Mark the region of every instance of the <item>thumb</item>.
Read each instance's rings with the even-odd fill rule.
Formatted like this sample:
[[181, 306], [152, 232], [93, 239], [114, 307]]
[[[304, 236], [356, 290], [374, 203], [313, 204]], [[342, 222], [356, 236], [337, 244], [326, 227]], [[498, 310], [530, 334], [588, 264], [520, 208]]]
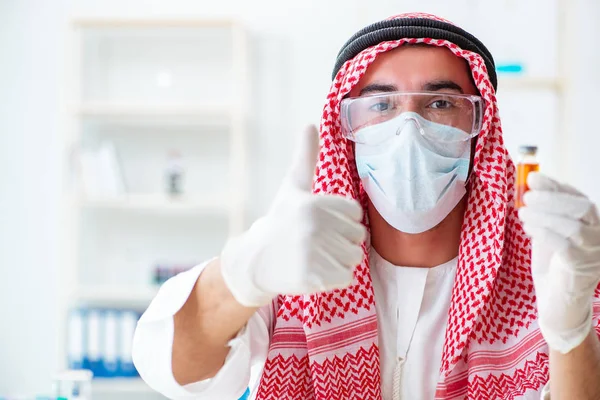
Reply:
[[298, 136], [296, 143], [296, 150], [288, 176], [291, 183], [298, 189], [306, 191], [312, 191], [312, 185], [316, 167], [319, 151], [319, 136], [318, 131], [315, 125], [310, 125], [303, 130], [302, 134]]

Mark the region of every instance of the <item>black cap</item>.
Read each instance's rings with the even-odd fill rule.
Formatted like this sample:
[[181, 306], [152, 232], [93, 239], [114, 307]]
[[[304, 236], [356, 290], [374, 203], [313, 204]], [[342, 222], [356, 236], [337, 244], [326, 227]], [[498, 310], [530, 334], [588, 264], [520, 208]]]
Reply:
[[407, 38], [429, 38], [450, 41], [464, 50], [475, 52], [483, 58], [493, 87], [497, 91], [497, 78], [494, 60], [488, 49], [475, 37], [461, 28], [446, 22], [425, 18], [398, 18], [378, 22], [364, 28], [352, 36], [342, 47], [337, 56], [332, 75], [332, 81], [341, 67], [345, 62], [353, 58], [365, 49], [383, 42]]

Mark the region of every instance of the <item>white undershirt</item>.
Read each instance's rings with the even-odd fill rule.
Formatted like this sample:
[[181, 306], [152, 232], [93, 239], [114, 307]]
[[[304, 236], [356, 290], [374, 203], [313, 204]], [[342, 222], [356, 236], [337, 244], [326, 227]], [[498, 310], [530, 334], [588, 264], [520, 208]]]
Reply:
[[[450, 301], [457, 264], [456, 258], [435, 268], [414, 268], [394, 266], [372, 251], [370, 255], [371, 272], [374, 289], [378, 326], [383, 400], [430, 400], [434, 398], [436, 385], [438, 381]], [[255, 394], [261, 369], [267, 355], [270, 340], [268, 328], [273, 317], [270, 307], [264, 307], [250, 319], [244, 330], [230, 342], [231, 349], [223, 366], [214, 378], [181, 387], [172, 376], [171, 359], [173, 335], [173, 316], [186, 301], [198, 277], [207, 263], [174, 277], [164, 284], [138, 324], [134, 340], [133, 357], [136, 366], [142, 377], [151, 387], [172, 399], [238, 399], [249, 385], [253, 389], [251, 399]]]
[[457, 260], [453, 260], [434, 268], [415, 268], [394, 266], [372, 251], [370, 255], [371, 272], [375, 295], [380, 351], [383, 400], [414, 399], [433, 399], [438, 380], [451, 295], [456, 270]]

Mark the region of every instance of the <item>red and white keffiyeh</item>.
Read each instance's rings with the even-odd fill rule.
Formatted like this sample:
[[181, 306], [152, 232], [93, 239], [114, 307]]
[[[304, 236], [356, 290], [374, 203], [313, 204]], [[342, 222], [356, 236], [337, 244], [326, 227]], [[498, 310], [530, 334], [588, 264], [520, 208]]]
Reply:
[[[444, 46], [469, 63], [475, 84], [486, 103], [483, 125], [476, 147], [460, 247], [457, 274], [453, 290], [436, 399], [512, 399], [526, 394], [539, 392], [548, 379], [548, 351], [536, 321], [535, 294], [530, 269], [530, 243], [523, 230], [514, 207], [513, 196], [515, 168], [504, 146], [495, 93], [482, 57], [473, 52], [463, 50], [449, 41], [426, 38], [386, 41], [366, 49], [342, 66], [334, 80], [323, 111], [321, 126], [321, 146], [314, 192], [337, 194], [360, 200], [366, 210], [366, 198], [355, 167], [351, 143], [342, 137], [340, 129], [340, 102], [360, 79], [377, 55], [407, 43], [424, 43], [434, 46]], [[298, 400], [381, 399], [377, 325], [373, 288], [369, 272], [368, 247], [364, 244], [365, 260], [356, 270], [354, 284], [347, 289], [307, 296], [279, 296], [273, 304], [276, 317], [273, 323], [271, 344], [256, 399]], [[428, 14], [404, 14], [393, 18], [426, 18], [449, 22]], [[600, 302], [595, 302], [595, 315], [600, 314]], [[600, 325], [596, 319], [596, 329], [600, 331]]]

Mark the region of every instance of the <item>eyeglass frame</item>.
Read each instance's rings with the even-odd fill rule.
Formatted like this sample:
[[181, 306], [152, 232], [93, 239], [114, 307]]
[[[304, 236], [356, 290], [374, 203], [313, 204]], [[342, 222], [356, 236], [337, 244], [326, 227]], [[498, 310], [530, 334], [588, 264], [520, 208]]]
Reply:
[[[343, 136], [347, 139], [357, 143], [351, 136], [355, 136], [355, 132], [359, 131], [363, 127], [353, 130], [349, 129], [344, 117], [345, 111], [350, 107], [345, 105], [357, 100], [368, 99], [379, 97], [399, 95], [415, 96], [424, 95], [432, 95], [456, 97], [468, 100], [473, 104], [473, 125], [469, 134], [465, 131], [466, 137], [460, 141], [467, 141], [479, 135], [483, 125], [483, 119], [484, 111], [487, 105], [485, 100], [481, 96], [461, 93], [451, 93], [427, 91], [393, 91], [391, 92], [382, 92], [370, 95], [363, 96], [349, 97], [343, 99], [340, 104], [340, 119]], [[350, 132], [349, 134], [344, 132]]]

